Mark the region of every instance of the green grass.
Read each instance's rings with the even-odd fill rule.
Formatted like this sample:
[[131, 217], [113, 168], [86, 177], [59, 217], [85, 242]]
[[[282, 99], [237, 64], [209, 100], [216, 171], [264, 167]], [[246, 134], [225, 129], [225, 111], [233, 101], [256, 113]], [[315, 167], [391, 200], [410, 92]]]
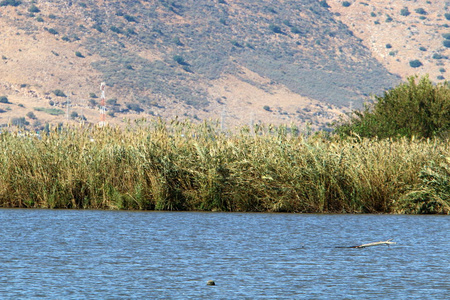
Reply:
[[63, 115], [66, 113], [63, 110], [54, 108], [48, 108], [38, 107], [34, 107], [34, 110], [37, 111], [43, 112], [47, 113], [51, 115]]
[[352, 139], [341, 140], [336, 137], [315, 136], [309, 137], [288, 133], [296, 131], [286, 127], [261, 126], [240, 128], [234, 133], [222, 133], [215, 124], [205, 123], [198, 125], [175, 120], [170, 123], [158, 122], [148, 124], [144, 122], [136, 128], [75, 128], [54, 130], [40, 138], [5, 132], [0, 134], [0, 206], [8, 207], [173, 210], [238, 211], [328, 213], [449, 213], [449, 144], [443, 141]]

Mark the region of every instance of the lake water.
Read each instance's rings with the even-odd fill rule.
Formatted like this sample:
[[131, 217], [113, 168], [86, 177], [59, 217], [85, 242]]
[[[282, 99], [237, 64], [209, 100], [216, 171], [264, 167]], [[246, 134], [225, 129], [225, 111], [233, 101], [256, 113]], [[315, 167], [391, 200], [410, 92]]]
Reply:
[[[147, 212], [72, 210], [42, 210], [0, 209], [0, 299], [446, 299], [450, 298], [450, 216], [360, 215], [253, 214], [249, 213]], [[389, 239], [394, 238], [396, 245], [371, 247], [362, 249], [336, 248]], [[207, 280], [215, 280], [216, 286], [207, 286]]]

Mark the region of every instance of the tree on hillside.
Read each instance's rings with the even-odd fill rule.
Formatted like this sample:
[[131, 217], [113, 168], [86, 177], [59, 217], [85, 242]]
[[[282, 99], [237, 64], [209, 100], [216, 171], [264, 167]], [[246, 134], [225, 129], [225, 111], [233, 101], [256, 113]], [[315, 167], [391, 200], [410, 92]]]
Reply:
[[351, 135], [353, 132], [362, 137], [376, 137], [380, 138], [401, 137], [410, 137], [429, 138], [450, 133], [450, 84], [447, 82], [434, 85], [427, 75], [417, 80], [417, 77], [411, 77], [404, 83], [384, 93], [382, 97], [376, 96], [373, 105], [366, 105], [363, 111], [353, 111], [349, 120], [335, 124], [336, 132], [342, 136]]

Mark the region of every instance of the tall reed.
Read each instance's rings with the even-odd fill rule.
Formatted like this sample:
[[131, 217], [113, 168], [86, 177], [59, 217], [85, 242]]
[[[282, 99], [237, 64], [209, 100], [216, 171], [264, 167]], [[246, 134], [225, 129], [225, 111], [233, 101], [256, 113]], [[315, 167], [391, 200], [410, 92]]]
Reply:
[[[81, 208], [106, 209], [244, 211], [299, 212], [361, 212], [416, 213], [431, 212], [448, 213], [450, 189], [448, 185], [450, 173], [445, 171], [450, 156], [449, 145], [445, 141], [413, 140], [340, 139], [321, 135], [307, 136], [298, 133], [296, 128], [266, 126], [244, 127], [232, 132], [222, 132], [213, 121], [196, 125], [186, 121], [174, 120], [168, 123], [160, 120], [153, 122], [142, 122], [134, 127], [123, 129], [110, 127], [68, 128], [56, 130], [38, 137], [6, 132], [0, 134], [0, 207]], [[435, 188], [425, 179], [424, 170], [430, 166], [440, 166], [439, 188]], [[430, 197], [411, 197], [426, 191]]]

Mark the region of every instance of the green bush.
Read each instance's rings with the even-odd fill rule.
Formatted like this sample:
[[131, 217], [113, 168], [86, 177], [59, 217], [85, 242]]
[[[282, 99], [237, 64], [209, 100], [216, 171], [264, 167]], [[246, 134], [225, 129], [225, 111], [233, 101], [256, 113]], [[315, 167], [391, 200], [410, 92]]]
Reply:
[[127, 103], [126, 106], [129, 110], [132, 110], [139, 113], [144, 111], [140, 106], [139, 104], [135, 103]]
[[342, 4], [343, 7], [348, 7], [352, 4], [351, 3], [347, 1], [343, 1]]
[[40, 11], [40, 9], [36, 6], [33, 4], [29, 7], [28, 11], [31, 13], [39, 13]]
[[29, 112], [25, 115], [29, 118], [34, 120], [35, 118], [36, 120], [36, 115], [32, 112], [31, 111]]
[[67, 97], [65, 93], [61, 90], [59, 89], [57, 89], [53, 91], [54, 95], [60, 97]]
[[48, 28], [47, 31], [52, 34], [57, 35], [58, 33], [58, 31], [52, 28]]
[[84, 57], [80, 51], [76, 51], [75, 54], [77, 57], [84, 58]]
[[19, 117], [17, 118], [12, 118], [11, 123], [11, 125], [19, 127], [23, 127], [28, 125], [31, 124], [27, 121], [26, 121], [25, 117]]
[[0, 2], [0, 6], [19, 6], [21, 3], [21, 1], [9, 0], [4, 0]]
[[437, 135], [448, 133], [450, 129], [450, 85], [447, 83], [432, 84], [434, 83], [426, 76], [417, 81], [417, 77], [411, 77], [404, 83], [384, 93], [382, 97], [376, 96], [374, 105], [366, 105], [364, 111], [354, 111], [349, 120], [336, 124], [336, 132], [342, 135], [349, 135], [355, 133], [362, 137], [376, 137], [380, 138], [403, 137], [408, 137], [431, 138]]
[[445, 13], [444, 15], [447, 20], [450, 20], [450, 13]]
[[444, 40], [443, 43], [444, 46], [448, 48], [450, 48], [450, 40]]
[[135, 17], [128, 15], [124, 15], [124, 18], [129, 22], [134, 22], [136, 23], [137, 21]]
[[280, 26], [274, 25], [275, 24], [270, 24], [269, 27], [270, 30], [275, 33], [283, 33], [283, 32]]
[[421, 60], [413, 60], [409, 62], [409, 65], [413, 68], [417, 68], [423, 65], [420, 61]]
[[271, 110], [270, 106], [266, 105], [262, 107], [264, 108], [263, 109], [270, 112]]
[[319, 5], [322, 7], [326, 8], [330, 8], [330, 7], [326, 1], [327, 0], [321, 0], [323, 1], [319, 1]]
[[427, 12], [422, 8], [417, 8], [419, 9], [415, 9], [415, 12], [422, 15], [427, 15]]
[[181, 65], [189, 65], [184, 59], [182, 56], [178, 55], [174, 55], [173, 58], [174, 61]]
[[9, 103], [9, 98], [8, 100], [7, 96], [0, 96], [0, 103]]
[[407, 7], [404, 8], [400, 10], [400, 15], [405, 16], [411, 15], [410, 14], [410, 12]]
[[119, 28], [115, 26], [111, 26], [110, 29], [112, 31], [116, 33], [121, 34], [122, 32], [123, 31]]

